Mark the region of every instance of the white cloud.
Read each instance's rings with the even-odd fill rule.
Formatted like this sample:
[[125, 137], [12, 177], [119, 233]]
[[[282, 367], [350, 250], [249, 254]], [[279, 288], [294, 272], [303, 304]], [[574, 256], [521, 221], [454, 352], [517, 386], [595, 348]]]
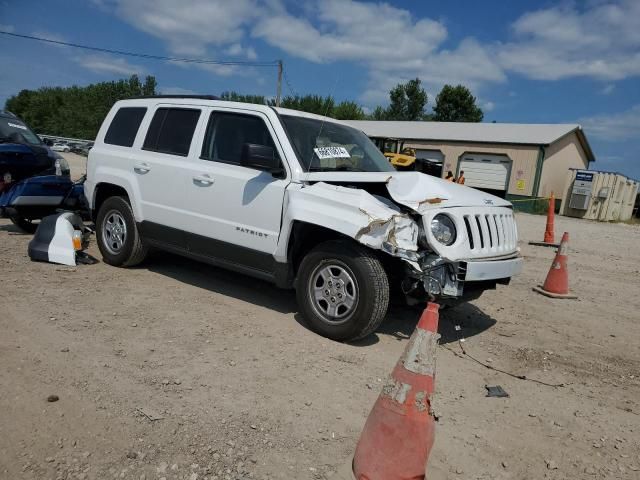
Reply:
[[99, 54], [97, 55], [86, 55], [74, 58], [75, 61], [85, 68], [96, 73], [116, 74], [121, 75], [143, 74], [146, 73], [146, 69], [142, 66], [131, 64], [122, 58]]
[[574, 3], [526, 13], [516, 20], [511, 27], [515, 40], [496, 47], [496, 52], [502, 66], [506, 69], [536, 80], [556, 80], [575, 77], [586, 77], [609, 80], [617, 80], [632, 76], [640, 75], [640, 2], [636, 0], [611, 0], [604, 2], [595, 2], [582, 10]]
[[15, 30], [14, 26], [12, 25], [4, 24], [0, 24], [0, 30], [8, 32], [14, 32]]
[[167, 63], [183, 69], [189, 69], [196, 68], [213, 74], [219, 76], [228, 77], [233, 75], [240, 76], [245, 76], [249, 75], [254, 71], [246, 67], [242, 67], [235, 65], [225, 65], [201, 63], [189, 63], [173, 61], [168, 61]]
[[230, 56], [245, 56], [248, 60], [253, 60], [257, 59], [257, 54], [255, 50], [251, 47], [244, 47], [238, 43], [234, 43], [225, 50], [225, 53]]
[[236, 56], [237, 56], [242, 54], [244, 49], [243, 49], [241, 44], [237, 43], [233, 43], [230, 47], [229, 46], [225, 52], [227, 55]]
[[116, 0], [116, 12], [121, 18], [135, 27], [166, 42], [172, 54], [179, 55], [202, 56], [206, 54], [208, 46], [223, 46], [242, 40], [245, 34], [245, 27], [260, 13], [255, 0], [193, 0], [189, 1], [161, 0]]
[[365, 67], [369, 81], [368, 86], [361, 98], [366, 102], [375, 103], [387, 100], [389, 89], [399, 82], [418, 77], [424, 81], [427, 88], [434, 91], [446, 83], [463, 83], [474, 88], [486, 83], [505, 81], [505, 75], [488, 50], [472, 38], [463, 39], [454, 49], [439, 49], [448, 35], [443, 23], [427, 18], [415, 19], [408, 11], [382, 3], [365, 3], [352, 0], [327, 0], [314, 3], [314, 21], [295, 16], [283, 10], [261, 17], [252, 31], [252, 35], [262, 39], [294, 56], [318, 63], [329, 63], [339, 61], [357, 62]]
[[169, 95], [194, 95], [199, 93], [193, 90], [175, 86], [160, 86], [156, 89], [162, 94]]
[[609, 84], [602, 88], [602, 89], [600, 92], [601, 94], [606, 95], [610, 95], [615, 89], [615, 84]]
[[481, 107], [484, 112], [489, 112], [494, 110], [495, 108], [495, 103], [491, 101], [486, 101], [481, 104]]
[[[510, 40], [502, 42], [481, 42], [471, 37], [447, 43], [447, 29], [443, 22], [433, 18], [415, 16], [408, 10], [385, 3], [353, 0], [308, 0], [293, 3], [277, 0], [92, 0], [105, 9], [109, 9], [129, 24], [163, 41], [172, 55], [215, 58], [223, 56], [253, 60], [259, 57], [251, 40], [259, 39], [291, 56], [320, 64], [350, 62], [359, 66], [366, 81], [365, 90], [359, 99], [370, 104], [388, 101], [388, 90], [399, 82], [420, 76], [429, 92], [436, 92], [446, 83], [462, 83], [481, 96], [484, 86], [506, 83], [508, 74], [515, 73], [531, 79], [551, 81], [577, 77], [588, 77], [611, 82], [640, 74], [640, 0], [594, 0], [587, 2], [566, 1], [549, 8], [543, 8], [523, 14], [510, 25]], [[252, 69], [228, 66], [198, 65], [202, 69], [216, 75], [251, 75]], [[332, 83], [338, 69], [327, 68], [327, 77]]]
[[254, 48], [250, 47], [248, 47], [245, 52], [248, 59], [251, 60], [256, 60], [258, 57], [257, 53]]
[[264, 39], [271, 44], [293, 55], [315, 62], [333, 62], [343, 60], [403, 64], [407, 61], [418, 61], [437, 47], [446, 38], [446, 30], [442, 24], [428, 19], [414, 21], [408, 11], [396, 8], [386, 4], [368, 4], [347, 0], [323, 0], [316, 4], [314, 23], [305, 18], [298, 17], [286, 12], [265, 15], [257, 22], [252, 35]]
[[[68, 40], [63, 36], [59, 34], [44, 30], [36, 30], [31, 33], [33, 36], [50, 40], [58, 42], [68, 42]], [[50, 43], [47, 43], [46, 45], [62, 49], [67, 49], [72, 48], [67, 46]]]
[[579, 120], [585, 131], [588, 136], [600, 139], [606, 141], [618, 141], [635, 139], [640, 138], [640, 103], [625, 111], [609, 114], [600, 114], [583, 118]]

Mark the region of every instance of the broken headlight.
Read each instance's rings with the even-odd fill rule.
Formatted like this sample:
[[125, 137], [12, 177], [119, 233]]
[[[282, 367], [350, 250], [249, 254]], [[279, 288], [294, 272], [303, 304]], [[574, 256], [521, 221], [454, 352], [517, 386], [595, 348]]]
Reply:
[[431, 220], [431, 231], [435, 239], [439, 242], [447, 246], [452, 245], [456, 239], [456, 230], [455, 225], [451, 218], [444, 214], [438, 214]]

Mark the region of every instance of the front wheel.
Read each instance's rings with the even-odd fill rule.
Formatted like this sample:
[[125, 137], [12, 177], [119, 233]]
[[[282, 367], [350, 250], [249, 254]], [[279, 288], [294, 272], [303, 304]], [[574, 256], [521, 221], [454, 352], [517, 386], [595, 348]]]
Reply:
[[328, 241], [319, 245], [306, 255], [301, 263], [298, 273], [296, 287], [297, 300], [302, 313], [312, 329], [323, 336], [339, 341], [360, 339], [374, 332], [385, 318], [389, 302], [389, 287], [387, 275], [380, 261], [367, 249], [348, 241]]

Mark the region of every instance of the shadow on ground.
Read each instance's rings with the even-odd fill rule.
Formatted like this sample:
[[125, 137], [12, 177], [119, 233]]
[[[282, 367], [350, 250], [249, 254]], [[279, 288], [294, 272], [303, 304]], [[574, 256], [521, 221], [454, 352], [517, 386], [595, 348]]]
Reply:
[[[438, 330], [441, 336], [439, 344], [445, 344], [456, 342], [461, 338], [468, 338], [479, 334], [496, 324], [496, 320], [486, 314], [473, 304], [465, 303], [455, 307], [440, 310], [439, 317], [439, 326]], [[407, 340], [413, 332], [420, 318], [424, 307], [420, 306], [409, 307], [405, 306], [391, 306], [385, 320], [375, 333], [366, 338], [351, 343], [356, 346], [367, 346], [379, 342], [379, 336], [391, 336], [400, 341]], [[456, 325], [461, 326], [459, 331], [455, 330]]]
[[203, 289], [231, 297], [285, 314], [297, 312], [294, 290], [286, 290], [280, 289], [268, 282], [213, 266], [173, 254], [153, 251], [142, 267], [148, 270]]
[[27, 233], [22, 230], [16, 226], [12, 223], [6, 223], [8, 224], [0, 225], [0, 231], [4, 231], [9, 233], [11, 235], [27, 235], [31, 236], [32, 234]]
[[[295, 313], [294, 319], [305, 328], [309, 328], [305, 320], [298, 311], [294, 291], [280, 289], [269, 283], [238, 273], [215, 267], [176, 255], [162, 252], [153, 252], [143, 268], [203, 289], [267, 308], [283, 314]], [[455, 307], [440, 311], [439, 333], [441, 334], [440, 344], [455, 342], [461, 337], [472, 337], [492, 327], [497, 321], [472, 304], [465, 303]], [[364, 347], [376, 344], [380, 340], [380, 336], [391, 336], [400, 341], [407, 340], [413, 332], [422, 312], [422, 307], [411, 307], [395, 305], [390, 308], [386, 319], [375, 333], [363, 339], [350, 343], [351, 345]], [[455, 331], [455, 325], [461, 325], [461, 331]]]

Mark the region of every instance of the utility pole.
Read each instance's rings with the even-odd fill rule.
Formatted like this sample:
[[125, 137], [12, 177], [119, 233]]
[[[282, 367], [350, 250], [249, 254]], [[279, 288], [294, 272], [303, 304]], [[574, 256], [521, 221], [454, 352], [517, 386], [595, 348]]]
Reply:
[[276, 107], [280, 107], [281, 99], [282, 86], [283, 64], [282, 60], [278, 60], [278, 69], [277, 86]]

